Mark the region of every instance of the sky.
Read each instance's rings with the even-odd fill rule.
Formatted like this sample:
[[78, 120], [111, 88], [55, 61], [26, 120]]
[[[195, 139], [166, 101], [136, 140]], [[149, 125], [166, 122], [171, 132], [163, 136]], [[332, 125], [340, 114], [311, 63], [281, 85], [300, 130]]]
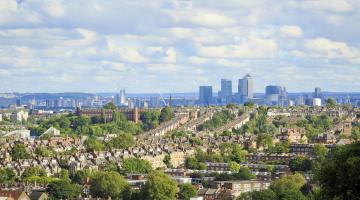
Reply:
[[237, 80], [248, 73], [254, 78], [254, 92], [263, 92], [267, 84], [286, 86], [288, 92], [313, 91], [316, 85], [326, 91], [360, 92], [360, 0], [354, 0], [185, 0], [63, 0], [0, 0], [0, 92], [113, 92], [125, 87], [129, 93], [150, 92], [196, 92], [199, 85], [212, 85], [215, 93], [220, 87], [220, 78], [233, 79], [233, 91], [237, 89]]

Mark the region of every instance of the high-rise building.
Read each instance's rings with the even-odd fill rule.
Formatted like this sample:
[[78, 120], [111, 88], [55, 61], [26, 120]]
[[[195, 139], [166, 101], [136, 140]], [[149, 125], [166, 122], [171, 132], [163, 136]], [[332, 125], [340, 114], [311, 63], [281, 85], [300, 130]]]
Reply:
[[221, 90], [219, 92], [219, 98], [222, 104], [223, 103], [228, 103], [230, 98], [231, 98], [232, 94], [232, 81], [228, 79], [221, 79]]
[[212, 102], [213, 95], [212, 92], [212, 86], [200, 86], [199, 89], [199, 104], [204, 105], [210, 105]]
[[288, 102], [286, 88], [284, 87], [273, 85], [268, 85], [270, 86], [266, 86], [265, 92], [266, 98], [266, 102], [268, 105], [279, 106], [287, 106]]
[[120, 90], [120, 104], [125, 105], [127, 103], [126, 100], [126, 95], [125, 97], [126, 93], [125, 89], [121, 89], [123, 90]]
[[320, 98], [321, 99], [322, 98], [321, 89], [320, 87], [316, 87], [314, 93], [314, 98]]
[[253, 97], [253, 81], [252, 77], [248, 74], [241, 79], [239, 79], [238, 86], [238, 91], [239, 99], [240, 103], [244, 103], [250, 99], [254, 98]]
[[121, 89], [119, 93], [115, 95], [114, 103], [118, 106], [126, 106], [128, 103], [126, 97], [126, 93], [125, 89]]

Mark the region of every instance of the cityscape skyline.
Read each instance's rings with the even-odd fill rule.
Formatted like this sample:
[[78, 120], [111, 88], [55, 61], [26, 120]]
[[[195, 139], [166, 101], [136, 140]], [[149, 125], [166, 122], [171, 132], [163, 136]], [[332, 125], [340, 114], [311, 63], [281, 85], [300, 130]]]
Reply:
[[89, 92], [116, 91], [124, 87], [133, 92], [195, 92], [199, 85], [214, 85], [217, 91], [218, 79], [225, 78], [234, 81], [245, 74], [251, 74], [254, 78], [254, 92], [262, 92], [266, 85], [281, 85], [294, 92], [312, 91], [315, 86], [331, 91], [358, 92], [359, 82], [360, 28], [359, 1], [342, 0], [332, 1], [266, 1], [262, 0], [228, 1], [158, 1], [144, 4], [144, 1], [108, 1], [104, 2], [86, 1], [86, 8], [83, 1], [49, 1], [9, 0], [0, 2], [0, 92], [49, 92], [78, 91]]

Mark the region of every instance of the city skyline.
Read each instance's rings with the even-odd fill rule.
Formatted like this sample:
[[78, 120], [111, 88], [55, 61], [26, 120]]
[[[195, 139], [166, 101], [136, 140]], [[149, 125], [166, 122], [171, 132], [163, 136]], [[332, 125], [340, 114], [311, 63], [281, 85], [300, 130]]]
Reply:
[[254, 79], [254, 92], [263, 92], [266, 85], [281, 85], [294, 92], [311, 91], [317, 86], [328, 91], [359, 92], [360, 84], [357, 80], [360, 73], [359, 61], [360, 51], [360, 27], [359, 2], [347, 0], [327, 1], [286, 1], [271, 2], [262, 0], [244, 1], [159, 1], [148, 3], [140, 1], [85, 1], [74, 1], [70, 2], [52, 1], [9, 0], [0, 2], [0, 92], [88, 92], [117, 91], [122, 87], [135, 93], [152, 92], [195, 92], [199, 85], [214, 85], [214, 91], [220, 90], [219, 79], [226, 78], [235, 81], [246, 74], [251, 74]]

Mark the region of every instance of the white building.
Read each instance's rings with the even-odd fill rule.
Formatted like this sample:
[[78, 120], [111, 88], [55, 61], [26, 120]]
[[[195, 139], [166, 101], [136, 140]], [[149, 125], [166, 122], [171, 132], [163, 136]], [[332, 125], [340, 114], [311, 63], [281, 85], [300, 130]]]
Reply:
[[9, 132], [2, 136], [5, 137], [11, 137], [15, 139], [30, 139], [30, 130], [17, 130]]
[[28, 117], [28, 112], [23, 111], [25, 110], [19, 110], [21, 111], [16, 111], [12, 113], [10, 117], [13, 122], [18, 122], [27, 121]]
[[3, 119], [2, 118], [2, 113], [0, 113], [0, 123]]
[[41, 135], [43, 135], [50, 134], [54, 136], [60, 136], [60, 130], [57, 129], [53, 127], [51, 127], [46, 131]]
[[319, 106], [319, 108], [322, 104], [321, 103], [321, 99], [319, 98], [314, 98], [313, 101], [313, 106]]

